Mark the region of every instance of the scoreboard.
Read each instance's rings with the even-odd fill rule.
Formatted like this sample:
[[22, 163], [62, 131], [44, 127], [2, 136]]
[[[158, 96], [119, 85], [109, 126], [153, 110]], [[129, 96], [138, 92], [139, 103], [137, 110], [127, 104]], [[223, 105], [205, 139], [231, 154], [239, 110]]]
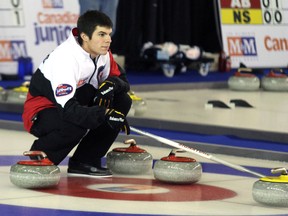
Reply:
[[231, 57], [232, 67], [237, 68], [241, 62], [251, 67], [269, 67], [287, 67], [288, 63], [288, 0], [220, 0], [219, 2], [222, 37], [224, 51]]

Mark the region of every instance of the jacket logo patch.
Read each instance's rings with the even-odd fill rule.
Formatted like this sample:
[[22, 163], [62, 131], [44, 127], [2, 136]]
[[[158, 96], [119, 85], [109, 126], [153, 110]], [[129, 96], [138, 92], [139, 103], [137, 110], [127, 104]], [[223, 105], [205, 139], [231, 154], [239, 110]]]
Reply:
[[73, 87], [71, 85], [67, 84], [62, 84], [58, 85], [56, 89], [55, 94], [57, 97], [64, 96], [68, 95], [69, 94], [73, 91]]

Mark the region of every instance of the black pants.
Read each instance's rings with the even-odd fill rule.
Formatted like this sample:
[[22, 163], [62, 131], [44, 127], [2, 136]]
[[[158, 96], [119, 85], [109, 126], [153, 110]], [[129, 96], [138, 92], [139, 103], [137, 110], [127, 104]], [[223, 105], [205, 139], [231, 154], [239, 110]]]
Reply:
[[[30, 150], [35, 151], [41, 151], [45, 152], [50, 160], [57, 165], [66, 157], [75, 146], [77, 147], [72, 157], [73, 160], [92, 165], [100, 166], [101, 158], [105, 155], [117, 137], [119, 132], [114, 130], [106, 123], [104, 123], [97, 128], [92, 130], [83, 128], [66, 121], [62, 121], [56, 108], [43, 109], [38, 113], [37, 118], [31, 129], [31, 133], [38, 138], [33, 144]], [[127, 115], [130, 109], [132, 101], [129, 95], [124, 93], [115, 96], [113, 103], [114, 104], [113, 108]]]

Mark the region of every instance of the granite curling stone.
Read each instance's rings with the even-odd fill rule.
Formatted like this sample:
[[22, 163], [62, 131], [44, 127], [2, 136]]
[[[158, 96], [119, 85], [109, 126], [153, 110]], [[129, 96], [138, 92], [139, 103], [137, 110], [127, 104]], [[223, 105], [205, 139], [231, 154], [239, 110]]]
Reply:
[[15, 185], [22, 188], [27, 188], [31, 189], [52, 187], [58, 185], [60, 178], [61, 173], [59, 168], [50, 161], [45, 153], [40, 151], [28, 151], [24, 152], [24, 156], [29, 156], [37, 158], [36, 160], [27, 160], [16, 162], [18, 163], [10, 167], [10, 181]]
[[228, 79], [228, 86], [231, 90], [242, 91], [254, 91], [259, 89], [260, 87], [260, 80], [256, 75], [252, 74], [245, 73], [241, 73], [241, 71], [237, 71], [235, 74]]
[[176, 152], [180, 152], [176, 150], [172, 150], [168, 156], [164, 157], [159, 160], [155, 162], [153, 171], [155, 179], [164, 182], [178, 184], [191, 184], [199, 181], [201, 177], [202, 173], [202, 168], [201, 164], [194, 159], [189, 157], [180, 157], [176, 156]]
[[257, 202], [271, 206], [286, 207], [288, 207], [288, 179], [287, 170], [284, 168], [276, 168], [271, 170], [272, 173], [275, 174], [280, 172], [281, 174], [280, 176], [264, 177], [260, 178], [260, 180], [256, 181], [253, 185], [252, 195], [254, 200]]
[[116, 148], [111, 151], [107, 154], [107, 166], [111, 171], [112, 173], [117, 174], [122, 174], [135, 175], [144, 174], [152, 170], [152, 166], [153, 160], [152, 155], [145, 150], [140, 148], [136, 145], [136, 141], [133, 139], [129, 139], [131, 140], [127, 140], [123, 143], [131, 145], [127, 148]]
[[7, 94], [3, 87], [0, 86], [0, 100], [1, 102], [4, 101], [2, 102], [6, 101], [7, 95], [6, 97]]
[[30, 83], [28, 82], [23, 82], [21, 86], [15, 87], [16, 88], [6, 90], [6, 101], [10, 103], [23, 104], [25, 104], [24, 103], [26, 99], [29, 88]]
[[280, 73], [275, 73], [274, 71], [270, 71], [267, 75], [263, 76], [261, 80], [261, 86], [264, 90], [271, 91], [288, 91], [288, 77], [286, 74]]
[[142, 116], [147, 110], [147, 101], [142, 98], [136, 95], [135, 92], [131, 91], [129, 91], [128, 94], [132, 100], [132, 105], [130, 110], [129, 115], [136, 116]]

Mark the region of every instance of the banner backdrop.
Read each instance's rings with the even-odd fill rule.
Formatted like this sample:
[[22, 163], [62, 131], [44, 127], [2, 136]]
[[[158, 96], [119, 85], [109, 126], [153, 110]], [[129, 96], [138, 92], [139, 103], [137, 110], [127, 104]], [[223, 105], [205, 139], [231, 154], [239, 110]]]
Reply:
[[288, 0], [220, 0], [219, 2], [221, 25], [223, 46], [226, 53], [231, 57], [232, 67], [235, 68], [239, 67], [239, 63], [242, 62], [251, 67], [269, 68], [274, 67], [287, 67], [288, 63]]
[[71, 28], [75, 27], [79, 14], [79, 9], [78, 0], [0, 0], [0, 7], [0, 74], [14, 75], [17, 74], [17, 69], [18, 65], [17, 61], [19, 57], [31, 57], [33, 62], [34, 68], [37, 68], [40, 63], [53, 49], [67, 38], [70, 32]]

